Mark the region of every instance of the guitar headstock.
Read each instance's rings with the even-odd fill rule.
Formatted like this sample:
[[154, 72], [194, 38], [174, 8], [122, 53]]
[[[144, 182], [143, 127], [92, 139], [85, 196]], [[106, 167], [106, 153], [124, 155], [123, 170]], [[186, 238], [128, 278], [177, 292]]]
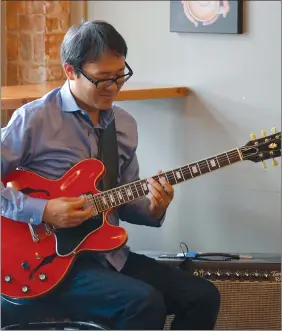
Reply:
[[267, 135], [266, 131], [261, 131], [262, 137], [257, 139], [255, 134], [251, 134], [251, 140], [244, 146], [239, 149], [242, 155], [243, 160], [249, 160], [255, 162], [262, 162], [265, 169], [266, 167], [265, 160], [272, 159], [272, 164], [277, 167], [278, 163], [275, 158], [281, 156], [281, 132], [277, 132], [276, 128], [272, 128], [272, 135]]

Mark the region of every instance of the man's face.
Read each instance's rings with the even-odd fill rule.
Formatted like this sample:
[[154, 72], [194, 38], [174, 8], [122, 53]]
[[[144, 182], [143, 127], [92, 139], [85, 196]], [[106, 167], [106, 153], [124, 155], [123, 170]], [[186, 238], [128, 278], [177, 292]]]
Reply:
[[[82, 71], [77, 78], [75, 75], [72, 85], [74, 88], [74, 92], [76, 96], [88, 109], [108, 110], [111, 106], [122, 86], [124, 79], [122, 78], [118, 79], [119, 84], [113, 83], [109, 86], [107, 86], [109, 82], [105, 80], [112, 79], [122, 75], [128, 72], [125, 65], [125, 58], [111, 53], [104, 53], [98, 61], [94, 63], [86, 63], [81, 70]], [[93, 81], [102, 80], [98, 85], [98, 87], [90, 81], [82, 73], [90, 77]]]

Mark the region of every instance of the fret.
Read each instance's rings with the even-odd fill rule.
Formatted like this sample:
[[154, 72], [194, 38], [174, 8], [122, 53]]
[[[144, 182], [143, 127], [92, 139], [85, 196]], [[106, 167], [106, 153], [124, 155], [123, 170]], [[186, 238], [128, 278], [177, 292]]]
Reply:
[[184, 167], [180, 167], [179, 170], [181, 173], [183, 180], [184, 181], [187, 179], [185, 178], [182, 168]]
[[108, 194], [108, 196], [111, 202], [112, 206], [116, 205], [115, 204], [115, 199], [112, 191], [111, 190]]
[[229, 158], [227, 151], [226, 153], [225, 153], [229, 164], [231, 164], [231, 162]]
[[220, 167], [224, 167], [228, 165], [229, 165], [229, 161], [227, 157], [226, 153], [221, 154], [217, 155], [217, 157], [216, 157]]
[[119, 189], [121, 190], [122, 197], [123, 195], [124, 202], [126, 202], [130, 201], [130, 200], [127, 194], [126, 193], [125, 186], [123, 186]]
[[100, 210], [104, 207], [101, 205], [101, 202], [98, 195], [92, 195], [93, 203], [94, 204], [95, 204], [98, 211], [102, 211]]
[[185, 166], [184, 166], [180, 169], [182, 169], [182, 172], [184, 175], [185, 180], [189, 180], [189, 179], [193, 178], [193, 176], [190, 169], [188, 165], [187, 165]]
[[207, 161], [208, 160], [201, 160], [203, 161], [199, 161], [198, 163], [200, 170], [201, 174], [203, 174], [207, 173], [211, 171], [209, 167], [209, 165]]
[[117, 196], [117, 200], [119, 204], [123, 203], [124, 202], [124, 198], [122, 193], [120, 187], [119, 187], [115, 189], [115, 192]]
[[144, 196], [145, 194], [146, 196], [149, 192], [148, 184], [146, 179], [141, 181], [140, 181]]
[[212, 158], [207, 159], [207, 162], [211, 171], [219, 169], [220, 167], [217, 161], [216, 157], [212, 157]]
[[199, 167], [200, 166], [196, 163], [192, 163], [194, 164], [190, 164], [189, 167], [194, 178], [195, 177], [200, 176], [201, 174]]
[[177, 183], [177, 182], [174, 175], [173, 171], [168, 171], [167, 173], [166, 171], [168, 182], [169, 184], [173, 185]]
[[177, 180], [175, 175], [174, 170], [171, 170], [172, 175], [173, 173], [173, 179], [174, 177], [175, 184], [177, 184]]
[[181, 168], [176, 169], [174, 171], [175, 177], [177, 181], [177, 183], [179, 183], [185, 181], [185, 179], [182, 173], [182, 172]]
[[210, 168], [208, 160], [205, 160], [206, 164], [208, 168], [209, 172], [211, 172], [211, 168]]
[[146, 195], [144, 192], [144, 190], [143, 190], [141, 181], [137, 181], [135, 184], [136, 187], [139, 195], [140, 197]]
[[131, 182], [130, 188], [131, 186], [131, 190], [133, 194], [133, 196], [136, 200], [139, 196], [138, 191], [134, 182], [132, 184]]
[[130, 185], [126, 185], [125, 188], [126, 193], [129, 199], [129, 201], [133, 200], [134, 198], [133, 193], [131, 189], [131, 185], [129, 184]]
[[101, 195], [99, 195], [100, 204], [102, 207], [102, 209], [106, 209], [109, 208], [108, 203], [106, 199], [102, 193]]
[[116, 207], [119, 203], [119, 200], [115, 189], [112, 189], [111, 192], [112, 196], [113, 195], [114, 200], [114, 204]]
[[226, 153], [228, 157], [231, 164], [236, 162], [241, 161], [240, 151], [239, 153], [238, 149], [233, 150], [229, 151]]
[[167, 173], [166, 171], [164, 174], [164, 176], [167, 182], [170, 182], [168, 180]]
[[108, 206], [112, 208], [114, 204], [112, 200], [112, 198], [109, 193], [110, 192], [106, 192], [105, 194], [104, 192], [104, 196], [108, 204]]

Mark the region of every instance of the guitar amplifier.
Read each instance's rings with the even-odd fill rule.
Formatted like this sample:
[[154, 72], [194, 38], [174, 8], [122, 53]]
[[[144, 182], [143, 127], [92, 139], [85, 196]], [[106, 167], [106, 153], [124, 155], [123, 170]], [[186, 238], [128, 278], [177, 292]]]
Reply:
[[[200, 277], [204, 277], [215, 284], [219, 290], [221, 295], [221, 306], [217, 322], [215, 329], [220, 330], [281, 330], [281, 259], [279, 255], [263, 254], [248, 254], [253, 256], [252, 260], [212, 261], [194, 261], [190, 264], [183, 263], [183, 259], [179, 258], [159, 258], [160, 254], [150, 253], [148, 255], [155, 258], [163, 263], [167, 263], [176, 266], [180, 266], [186, 272]], [[164, 330], [169, 329], [174, 316], [170, 315], [167, 318]]]

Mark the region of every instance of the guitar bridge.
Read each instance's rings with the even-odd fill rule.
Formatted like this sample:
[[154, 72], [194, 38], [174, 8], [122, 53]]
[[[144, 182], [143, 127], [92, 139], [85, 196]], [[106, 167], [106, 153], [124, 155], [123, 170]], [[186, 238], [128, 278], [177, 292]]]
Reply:
[[39, 237], [35, 231], [34, 230], [31, 224], [28, 224], [29, 228], [32, 238], [33, 242], [37, 242], [39, 241]]

